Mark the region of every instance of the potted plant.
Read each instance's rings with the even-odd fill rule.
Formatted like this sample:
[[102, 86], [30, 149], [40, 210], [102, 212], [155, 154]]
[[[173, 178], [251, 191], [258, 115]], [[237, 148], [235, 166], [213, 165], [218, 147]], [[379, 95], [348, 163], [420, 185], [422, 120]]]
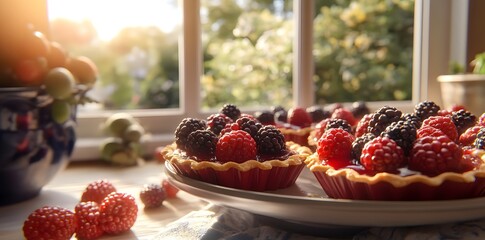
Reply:
[[449, 108], [454, 105], [459, 105], [464, 106], [472, 113], [479, 116], [485, 112], [485, 52], [477, 54], [474, 60], [472, 60], [470, 64], [474, 67], [471, 73], [465, 72], [463, 67], [457, 64], [452, 65], [452, 74], [446, 75], [440, 75], [437, 79], [440, 83], [442, 100], [444, 108]]

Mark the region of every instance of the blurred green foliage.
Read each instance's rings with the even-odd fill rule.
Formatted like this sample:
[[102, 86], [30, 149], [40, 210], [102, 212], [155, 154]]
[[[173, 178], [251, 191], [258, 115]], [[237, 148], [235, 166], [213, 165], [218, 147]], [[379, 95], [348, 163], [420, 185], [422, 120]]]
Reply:
[[[321, 104], [336, 102], [403, 100], [411, 100], [412, 88], [412, 59], [414, 0], [322, 0], [317, 2], [314, 20], [314, 47], [316, 103]], [[292, 103], [293, 39], [295, 30], [292, 20], [292, 1], [272, 0], [202, 0], [201, 4], [202, 40], [204, 63], [204, 73], [202, 79], [202, 107], [207, 108], [217, 108], [226, 103], [233, 103], [243, 107], [280, 105], [289, 107]], [[168, 34], [153, 27], [124, 29], [115, 39], [106, 44], [95, 40], [95, 32], [88, 31], [92, 36], [83, 36], [81, 45], [78, 38], [72, 39], [58, 36], [59, 41], [77, 55], [86, 55], [96, 62], [101, 73], [100, 86], [102, 94], [111, 96], [104, 100], [106, 108], [167, 108], [179, 106], [179, 82], [177, 40], [180, 29]], [[65, 28], [66, 21], [62, 28], [53, 28], [54, 33], [62, 36], [65, 30], [81, 29], [74, 26]], [[93, 29], [88, 23], [83, 23], [88, 30]]]

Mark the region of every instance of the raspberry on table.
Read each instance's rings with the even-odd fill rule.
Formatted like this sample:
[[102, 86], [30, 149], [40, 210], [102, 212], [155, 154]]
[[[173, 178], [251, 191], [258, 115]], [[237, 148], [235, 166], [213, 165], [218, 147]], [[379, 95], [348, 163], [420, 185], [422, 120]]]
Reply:
[[351, 161], [351, 155], [352, 143], [354, 140], [354, 136], [348, 132], [341, 128], [334, 128], [326, 130], [317, 143], [317, 152], [320, 160], [323, 160], [329, 162], [347, 164]]
[[235, 105], [233, 104], [225, 104], [220, 110], [219, 112], [227, 116], [233, 120], [234, 121], [235, 121], [240, 117], [241, 113], [240, 109]]
[[374, 135], [378, 136], [380, 135], [382, 131], [384, 131], [386, 127], [392, 123], [397, 121], [401, 118], [402, 112], [394, 107], [388, 106], [383, 106], [373, 113], [371, 118], [369, 121], [367, 132], [373, 133]]
[[394, 140], [388, 137], [383, 137], [379, 136], [371, 140], [365, 144], [361, 154], [360, 161], [363, 166], [367, 170], [378, 172], [396, 172], [398, 168], [402, 167], [405, 162], [405, 158], [403, 150]]
[[332, 113], [331, 118], [336, 119], [340, 119], [344, 120], [351, 126], [352, 126], [356, 125], [358, 121], [354, 116], [351, 111], [344, 108], [338, 108]]
[[444, 132], [439, 129], [436, 128], [431, 126], [423, 126], [417, 130], [417, 138], [421, 138], [427, 136], [437, 137], [442, 136], [447, 136]]
[[104, 233], [100, 226], [99, 221], [100, 214], [99, 210], [99, 206], [96, 202], [90, 201], [82, 202], [78, 203], [75, 207], [75, 215], [77, 222], [77, 228], [75, 234], [77, 239], [96, 239], [104, 235]]
[[475, 149], [471, 148], [469, 149], [464, 149], [462, 158], [459, 164], [458, 171], [459, 172], [465, 172], [473, 170], [479, 168], [482, 163], [481, 157], [476, 154], [474, 154]]
[[105, 233], [110, 234], [119, 234], [127, 231], [131, 229], [137, 219], [138, 207], [133, 196], [129, 194], [125, 193], [113, 192], [106, 197], [102, 202], [100, 206], [100, 216], [99, 220], [101, 228]]
[[331, 118], [326, 122], [325, 131], [326, 131], [333, 128], [340, 128], [350, 133], [351, 134], [353, 134], [353, 130], [351, 125], [344, 119], [335, 118]]
[[197, 130], [201, 130], [206, 129], [207, 126], [205, 121], [200, 119], [192, 118], [184, 118], [179, 124], [176, 129], [175, 132], [175, 140], [176, 144], [179, 149], [186, 150], [186, 148], [187, 138], [189, 134]]
[[431, 101], [422, 101], [415, 105], [414, 111], [415, 115], [421, 119], [421, 121], [423, 121], [429, 117], [432, 116], [437, 116], [440, 109], [441, 109], [435, 102]]
[[164, 190], [166, 194], [167, 198], [175, 198], [179, 190], [179, 189], [170, 183], [167, 179], [163, 179], [161, 185]]
[[148, 184], [141, 190], [139, 195], [142, 202], [145, 206], [147, 208], [154, 208], [159, 207], [163, 205], [163, 201], [167, 198], [167, 195], [164, 188], [159, 184]]
[[186, 148], [186, 152], [188, 156], [196, 157], [199, 161], [205, 160], [209, 160], [215, 156], [215, 150], [218, 139], [216, 134], [209, 130], [196, 130], [188, 135], [187, 139]]
[[287, 118], [287, 122], [292, 125], [302, 128], [310, 127], [313, 122], [311, 117], [305, 109], [301, 107], [292, 107], [288, 112]]
[[417, 130], [414, 124], [410, 122], [401, 120], [396, 122], [391, 123], [381, 134], [381, 136], [385, 136], [390, 138], [396, 142], [403, 150], [405, 155], [408, 155], [412, 147], [413, 143], [417, 137]]
[[219, 135], [220, 131], [224, 128], [226, 124], [234, 122], [233, 121], [233, 120], [225, 115], [224, 114], [216, 113], [218, 114], [213, 114], [208, 117], [207, 120], [207, 128], [213, 132], [217, 135]]
[[360, 164], [360, 160], [363, 148], [364, 148], [365, 144], [376, 137], [374, 134], [370, 133], [367, 133], [363, 135], [359, 137], [358, 137], [353, 141], [352, 146], [351, 154], [352, 158], [355, 162]]
[[424, 120], [422, 124], [422, 127], [426, 126], [430, 126], [436, 128], [440, 130], [444, 133], [453, 141], [457, 141], [459, 136], [457, 129], [451, 118], [446, 116], [431, 116]]
[[25, 239], [30, 240], [46, 239], [53, 240], [57, 240], [70, 239], [75, 232], [77, 225], [75, 216], [73, 212], [65, 208], [53, 206], [45, 206], [33, 211], [24, 222], [22, 229]]
[[81, 198], [81, 202], [92, 201], [97, 202], [95, 203], [101, 204], [101, 203], [106, 196], [111, 193], [117, 191], [115, 187], [110, 181], [103, 179], [99, 180], [97, 180], [88, 184], [82, 194]]
[[446, 136], [441, 136], [437, 137], [425, 136], [416, 140], [413, 146], [409, 160], [409, 169], [422, 172], [424, 174], [431, 176], [437, 175], [446, 172], [458, 172], [459, 170], [460, 162], [463, 154], [463, 150], [456, 143]]
[[309, 114], [311, 118], [313, 123], [317, 123], [327, 118], [330, 118], [332, 113], [327, 110], [323, 109], [323, 107], [316, 105], [315, 105], [307, 108], [306, 109], [307, 113]]
[[279, 155], [285, 152], [286, 148], [285, 139], [283, 134], [275, 126], [270, 125], [260, 128], [256, 135], [255, 139], [257, 146], [259, 154]]
[[475, 125], [477, 121], [477, 119], [475, 115], [468, 111], [463, 109], [451, 113], [451, 118], [457, 129], [458, 130], [458, 134], [462, 134], [463, 133], [469, 128]]
[[231, 161], [241, 163], [252, 159], [256, 159], [257, 149], [255, 140], [251, 136], [250, 134], [245, 131], [241, 130], [236, 130], [225, 134], [219, 138], [216, 147], [216, 155], [217, 161], [223, 163]]

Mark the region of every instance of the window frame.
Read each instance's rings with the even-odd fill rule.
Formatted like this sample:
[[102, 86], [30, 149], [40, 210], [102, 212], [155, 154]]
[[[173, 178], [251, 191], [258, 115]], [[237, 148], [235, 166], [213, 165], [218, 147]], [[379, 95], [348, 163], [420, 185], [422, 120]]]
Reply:
[[[186, 117], [204, 118], [213, 112], [201, 111], [200, 93], [201, 89], [200, 80], [203, 72], [202, 65], [201, 29], [200, 16], [200, 0], [179, 0], [182, 22], [182, 33], [179, 41], [180, 101], [180, 109], [126, 110], [131, 114], [142, 124], [148, 134], [143, 140], [143, 152], [150, 156], [159, 147], [173, 142], [173, 133], [180, 120]], [[415, 0], [415, 25], [413, 63], [413, 97], [411, 101], [403, 101], [388, 103], [406, 112], [410, 112], [415, 104], [423, 100], [431, 100], [441, 104], [440, 90], [436, 77], [447, 72], [451, 49], [462, 48], [465, 41], [450, 41], [452, 35], [459, 27], [451, 27], [452, 23], [458, 23], [457, 19], [467, 18], [467, 11], [451, 11], [454, 0]], [[313, 62], [312, 49], [314, 0], [295, 0], [293, 5], [295, 26], [296, 26], [294, 48], [293, 84], [294, 106], [310, 106], [314, 104], [313, 70]], [[104, 111], [93, 113], [78, 112], [77, 142], [72, 156], [72, 160], [96, 160], [100, 159], [99, 147], [107, 136], [102, 130], [103, 123], [107, 117], [117, 111]], [[384, 105], [387, 102], [368, 102], [371, 110]]]

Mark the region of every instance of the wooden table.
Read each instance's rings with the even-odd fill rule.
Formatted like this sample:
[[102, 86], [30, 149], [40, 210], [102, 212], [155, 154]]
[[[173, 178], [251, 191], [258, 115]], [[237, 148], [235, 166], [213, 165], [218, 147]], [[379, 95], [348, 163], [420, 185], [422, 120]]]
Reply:
[[16, 204], [0, 207], [0, 239], [7, 239], [12, 240], [19, 239], [23, 239], [22, 227], [25, 220], [32, 211], [45, 205], [64, 207], [73, 210], [75, 205], [79, 202], [82, 192], [88, 183], [100, 179], [107, 179], [113, 183], [119, 192], [131, 193], [136, 199], [139, 209], [137, 221], [130, 231], [121, 235], [111, 236], [104, 236], [99, 239], [145, 239], [150, 238], [156, 234], [159, 230], [167, 224], [180, 218], [193, 210], [198, 210], [206, 206], [208, 203], [182, 191], [178, 193], [177, 198], [168, 199], [164, 202], [163, 207], [154, 209], [145, 209], [139, 198], [139, 193], [144, 184], [153, 183], [160, 183], [164, 177], [162, 164], [153, 160], [144, 163], [139, 166], [129, 167], [119, 167], [106, 164], [102, 162], [73, 162], [68, 165], [67, 168], [58, 173], [50, 183], [46, 185], [38, 196], [32, 199]]

